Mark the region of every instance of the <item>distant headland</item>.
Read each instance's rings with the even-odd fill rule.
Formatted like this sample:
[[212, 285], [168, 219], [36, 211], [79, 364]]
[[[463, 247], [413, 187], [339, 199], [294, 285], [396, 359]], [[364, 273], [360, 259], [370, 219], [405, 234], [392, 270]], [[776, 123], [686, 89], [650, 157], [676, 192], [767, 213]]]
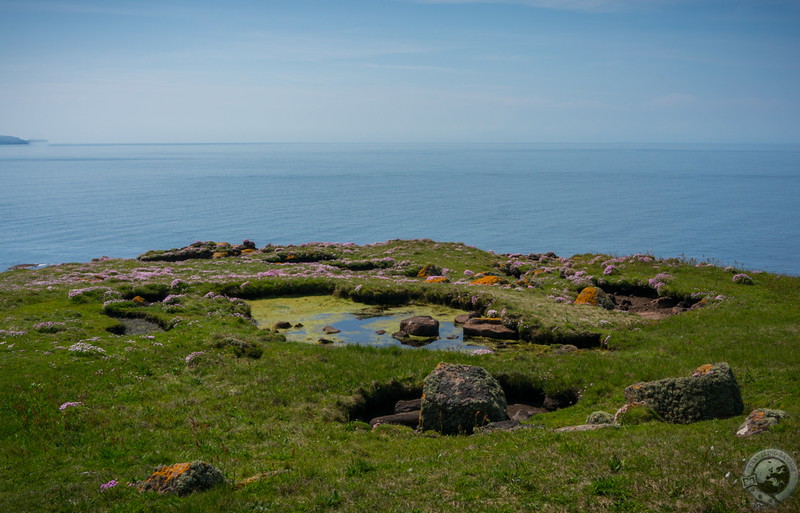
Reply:
[[0, 135], [0, 145], [25, 145], [29, 144], [29, 141], [15, 137], [11, 136]]

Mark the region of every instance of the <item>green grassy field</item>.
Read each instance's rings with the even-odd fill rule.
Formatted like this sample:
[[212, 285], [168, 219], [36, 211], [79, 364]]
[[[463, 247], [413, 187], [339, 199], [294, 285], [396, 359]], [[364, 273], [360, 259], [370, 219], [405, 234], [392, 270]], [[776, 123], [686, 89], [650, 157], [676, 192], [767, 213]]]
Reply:
[[[541, 255], [497, 255], [464, 245], [423, 241], [392, 241], [365, 246], [321, 244], [265, 249], [237, 256], [179, 261], [106, 260], [0, 273], [0, 505], [8, 512], [388, 511], [717, 512], [751, 511], [751, 498], [739, 482], [746, 460], [758, 450], [777, 447], [800, 461], [800, 278], [730, 269], [676, 259], [660, 260], [645, 256], [580, 255], [569, 258]], [[369, 304], [438, 304], [500, 317], [523, 335], [521, 342], [497, 346], [491, 355], [296, 343], [252, 322], [248, 300], [286, 295], [333, 295]], [[416, 390], [439, 361], [476, 365], [549, 394], [578, 393], [576, 405], [531, 417], [532, 429], [467, 436], [444, 436], [385, 424], [374, 429], [352, 415], [366, 399], [390, 390]], [[555, 432], [552, 428], [580, 424], [595, 410], [614, 412], [624, 403], [623, 388], [639, 381], [689, 375], [701, 364], [728, 361], [740, 383], [745, 406], [744, 416], [679, 425], [656, 422], [590, 432]], [[184, 497], [139, 492], [129, 484], [144, 480], [158, 465], [204, 460], [221, 468], [230, 484]], [[587, 284], [613, 292], [647, 292], [702, 306], [656, 321], [629, 313], [570, 303]], [[784, 409], [791, 415], [771, 431], [743, 439], [733, 435], [747, 413], [759, 407]], [[436, 284], [418, 275], [427, 266], [446, 279]], [[482, 273], [499, 276], [497, 285], [470, 284]], [[777, 511], [800, 511], [799, 491]], [[131, 332], [122, 319], [135, 319], [153, 331]], [[745, 271], [754, 283], [736, 284], [732, 277]], [[562, 344], [593, 347], [564, 352]], [[120, 484], [100, 490], [111, 479]]]

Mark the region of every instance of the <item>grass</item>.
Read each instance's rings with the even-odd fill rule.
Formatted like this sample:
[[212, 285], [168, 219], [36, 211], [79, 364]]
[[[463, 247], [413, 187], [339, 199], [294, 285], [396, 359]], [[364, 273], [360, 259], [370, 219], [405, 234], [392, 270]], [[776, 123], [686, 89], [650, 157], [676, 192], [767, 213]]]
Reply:
[[[424, 241], [393, 241], [369, 246], [327, 245], [275, 248], [241, 257], [173, 262], [110, 260], [0, 273], [0, 449], [1, 505], [8, 511], [110, 512], [179, 511], [576, 511], [750, 511], [750, 498], [738, 481], [747, 458], [764, 448], [779, 448], [798, 458], [800, 402], [800, 278], [751, 272], [754, 285], [734, 284], [733, 271], [677, 260], [622, 259], [614, 275], [601, 274], [610, 256], [580, 255], [563, 261], [493, 254], [459, 244]], [[373, 304], [418, 301], [496, 312], [527, 337], [522, 343], [485, 355], [360, 347], [328, 347], [284, 341], [279, 334], [252, 325], [248, 304], [228, 297], [249, 299], [323, 293]], [[576, 405], [531, 418], [534, 429], [469, 436], [441, 436], [392, 425], [370, 426], [347, 416], [362, 390], [395, 382], [413, 389], [441, 361], [484, 366], [490, 373], [523, 376], [550, 394], [573, 388], [581, 393]], [[550, 428], [580, 424], [595, 410], [615, 411], [623, 402], [622, 389], [635, 382], [690, 374], [699, 364], [728, 361], [741, 384], [746, 414], [755, 407], [781, 408], [791, 415], [771, 431], [745, 440], [733, 436], [744, 416], [679, 426], [655, 422], [591, 432], [558, 433]], [[672, 275], [660, 292], [680, 297], [712, 298], [707, 306], [656, 322], [595, 307], [556, 302], [555, 297], [575, 298], [581, 286], [561, 273], [565, 268], [588, 273], [602, 289], [644, 287], [658, 272]], [[232, 484], [183, 498], [139, 492], [126, 484], [145, 479], [158, 465], [203, 459], [219, 467]], [[515, 285], [518, 278], [501, 271], [517, 261], [523, 286], [468, 286], [466, 273], [496, 272]], [[586, 332], [608, 337], [608, 350], [553, 351], [554, 345]], [[113, 334], [120, 321], [106, 314], [151, 320], [170, 329], [146, 335]], [[428, 283], [408, 271], [430, 264], [449, 270], [450, 283]], [[325, 256], [325, 261], [276, 263], [290, 255]], [[70, 290], [105, 286], [119, 294], [91, 291], [70, 300]], [[105, 352], [80, 353], [67, 349], [81, 340]], [[121, 484], [101, 492], [100, 485], [114, 479]], [[169, 294], [183, 295], [172, 304], [160, 302]], [[137, 296], [147, 299], [145, 305], [127, 301]], [[235, 351], [236, 347], [258, 347], [261, 351]], [[184, 358], [193, 352], [203, 352], [187, 364]], [[392, 264], [365, 264], [390, 257]], [[237, 487], [232, 483], [252, 477], [248, 484]], [[83, 403], [60, 411], [65, 402]], [[795, 496], [784, 510], [799, 506]]]

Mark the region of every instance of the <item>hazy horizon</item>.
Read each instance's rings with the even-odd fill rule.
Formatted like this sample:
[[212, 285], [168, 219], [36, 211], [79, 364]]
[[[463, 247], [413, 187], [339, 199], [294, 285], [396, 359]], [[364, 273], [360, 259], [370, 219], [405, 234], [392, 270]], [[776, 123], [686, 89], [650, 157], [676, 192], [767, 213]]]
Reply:
[[0, 134], [61, 144], [234, 143], [379, 143], [702, 144], [800, 144], [800, 3], [785, 0], [743, 1], [701, 0], [369, 0], [266, 2], [237, 0], [227, 3], [175, 1], [0, 1], [0, 42], [6, 50], [0, 58]]

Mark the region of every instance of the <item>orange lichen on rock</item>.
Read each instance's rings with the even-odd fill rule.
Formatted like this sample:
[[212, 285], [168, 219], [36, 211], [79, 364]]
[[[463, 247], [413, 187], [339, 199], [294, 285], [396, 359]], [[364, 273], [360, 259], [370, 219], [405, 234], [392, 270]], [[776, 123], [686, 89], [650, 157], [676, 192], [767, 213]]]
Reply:
[[573, 304], [586, 304], [594, 306], [598, 306], [598, 289], [595, 287], [585, 287], [579, 294], [575, 300]]
[[425, 278], [437, 276], [441, 275], [441, 270], [436, 266], [431, 264], [427, 264], [417, 273], [417, 277], [421, 278]]
[[150, 489], [160, 490], [166, 487], [168, 483], [183, 473], [190, 469], [191, 463], [178, 463], [170, 466], [162, 466], [150, 475], [146, 480], [139, 488], [139, 490]]
[[217, 251], [219, 252], [215, 252], [212, 254], [212, 258], [222, 258], [227, 256], [227, 253], [225, 252], [221, 252]]
[[578, 295], [573, 304], [582, 304], [594, 306], [598, 306], [610, 310], [614, 308], [614, 305], [610, 298], [598, 287], [591, 286], [583, 289]]
[[449, 281], [446, 277], [442, 276], [430, 276], [426, 278], [426, 282], [431, 283], [449, 283]]
[[146, 301], [143, 297], [139, 296], [136, 296], [132, 298], [132, 300], [133, 302], [141, 304], [145, 303]]
[[713, 364], [704, 364], [697, 368], [693, 374], [693, 377], [705, 375], [710, 373], [712, 370], [714, 366]]
[[501, 278], [493, 275], [487, 275], [489, 276], [484, 276], [475, 280], [470, 283], [470, 285], [495, 285], [502, 282]]
[[249, 249], [245, 249], [241, 250], [241, 253], [244, 254], [251, 254], [256, 252], [256, 250], [251, 248], [247, 248]]

